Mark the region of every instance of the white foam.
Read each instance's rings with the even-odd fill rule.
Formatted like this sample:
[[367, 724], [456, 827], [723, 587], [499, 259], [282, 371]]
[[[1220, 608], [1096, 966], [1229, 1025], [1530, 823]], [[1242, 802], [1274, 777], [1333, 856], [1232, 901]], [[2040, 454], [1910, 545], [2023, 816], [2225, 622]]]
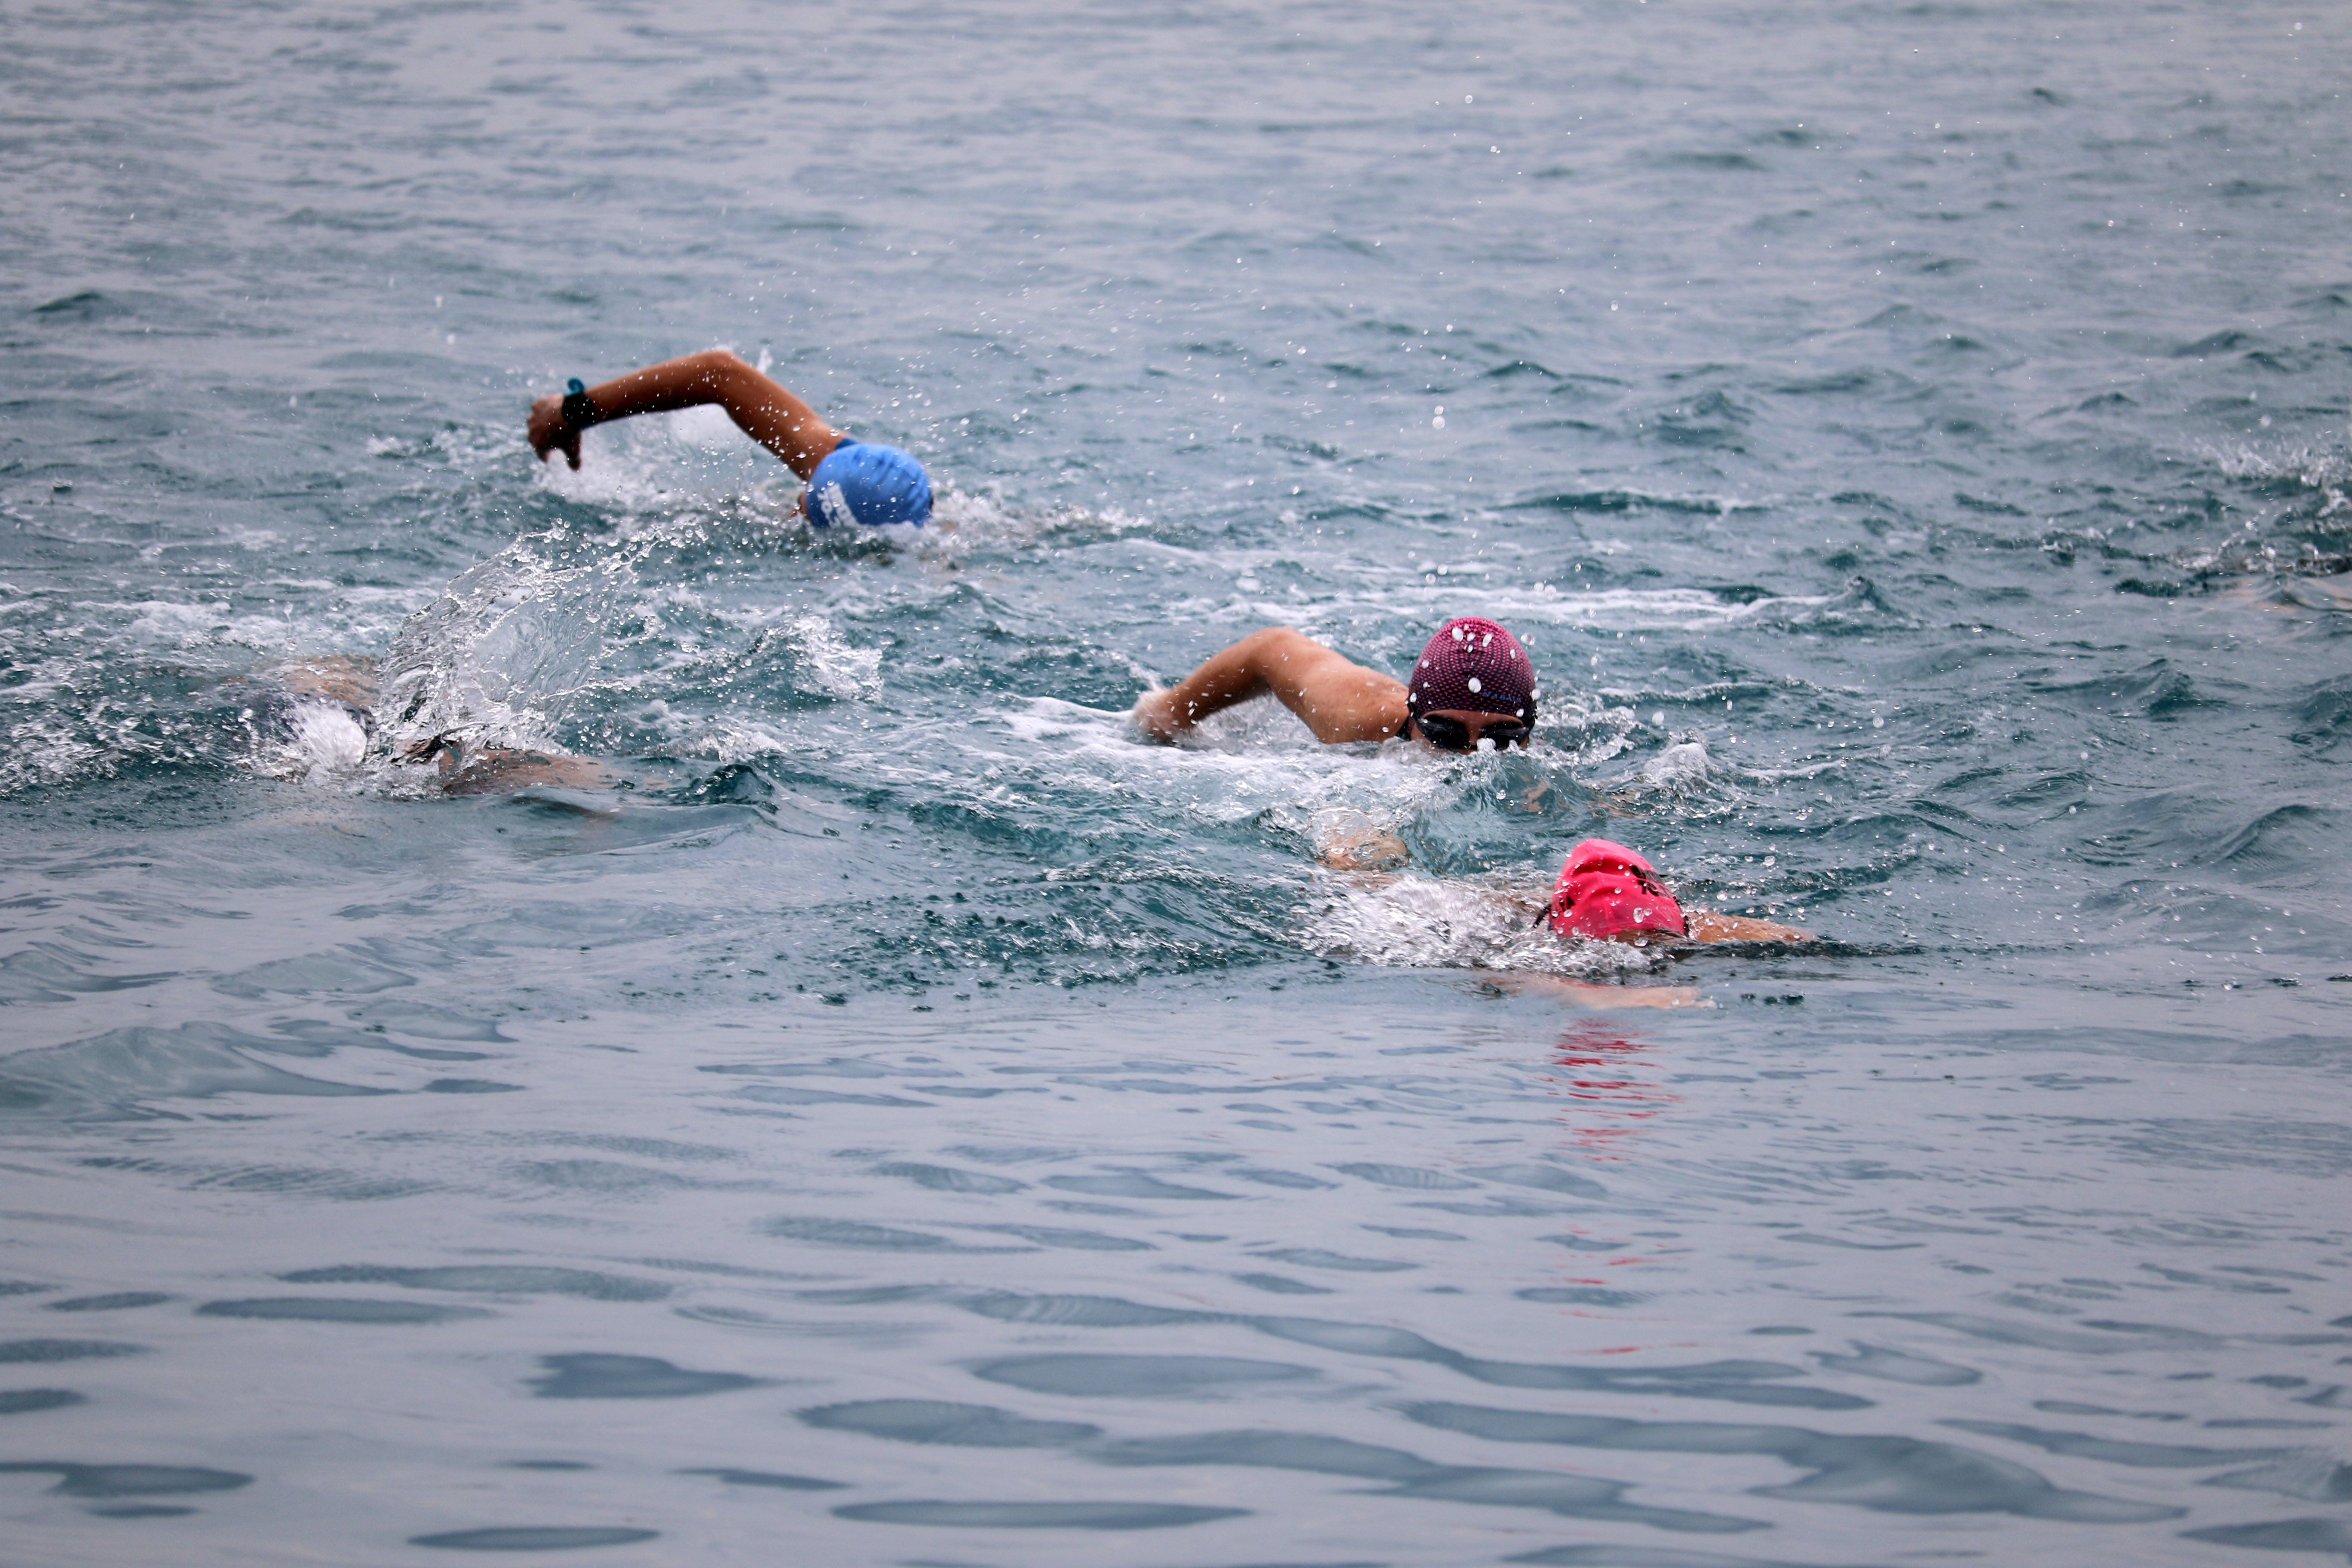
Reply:
[[1654, 789], [1686, 790], [1705, 785], [1713, 776], [1716, 769], [1702, 738], [1677, 736], [1673, 743], [1640, 766], [1641, 778]]
[[[26, 715], [7, 727], [5, 747], [0, 750], [0, 798], [32, 788], [110, 772], [128, 753], [107, 742], [127, 726], [93, 724], [91, 731], [80, 729], [74, 710], [46, 702], [22, 704]], [[30, 696], [58, 689], [54, 681], [14, 688], [8, 694], [13, 705]]]
[[1114, 508], [1098, 510], [1080, 506], [1063, 506], [1030, 512], [998, 494], [978, 494], [961, 490], [951, 481], [934, 474], [933, 517], [928, 527], [870, 531], [905, 536], [901, 545], [931, 555], [956, 555], [978, 549], [1024, 549], [1052, 543], [1069, 534], [1101, 535], [1120, 539], [1154, 525], [1153, 520]]
[[736, 715], [724, 715], [714, 718], [699, 718], [690, 721], [666, 720], [656, 721], [672, 737], [667, 749], [682, 757], [694, 757], [721, 763], [745, 762], [791, 750], [793, 742], [784, 731], [770, 721]]
[[2261, 480], [2287, 479], [2310, 489], [2325, 489], [2352, 485], [2352, 453], [2316, 449], [2308, 445], [2267, 447], [2243, 443], [2228, 448], [2205, 447], [2200, 453], [2230, 479]]
[[583, 438], [583, 466], [575, 471], [560, 452], [552, 452], [538, 468], [537, 482], [545, 489], [570, 500], [623, 513], [652, 513], [673, 520], [684, 506], [698, 501], [708, 504], [742, 494], [747, 486], [741, 464], [760, 458], [760, 452], [717, 405], [704, 405], [597, 427]]
[[126, 630], [132, 636], [183, 650], [226, 644], [278, 653], [293, 653], [299, 638], [291, 623], [278, 616], [233, 614], [226, 605], [165, 601], [145, 601], [128, 605], [88, 605], [76, 607], [84, 611], [133, 611]]
[[471, 743], [544, 749], [560, 708], [592, 685], [604, 640], [604, 626], [630, 605], [625, 567], [609, 560], [589, 565], [556, 566], [539, 554], [540, 542], [522, 541], [460, 574], [436, 602], [404, 624], [383, 664], [380, 707], [394, 752], [432, 735], [451, 735]]
[[1663, 952], [1622, 943], [1562, 940], [1538, 919], [1547, 905], [1547, 890], [1532, 886], [1488, 879], [1438, 879], [1413, 872], [1393, 875], [1319, 872], [1301, 913], [1301, 944], [1319, 955], [1388, 965], [1528, 972], [1590, 977], [1650, 971], [1663, 963]]
[[286, 738], [257, 748], [254, 765], [258, 772], [290, 782], [323, 783], [346, 778], [366, 763], [369, 742], [367, 731], [356, 717], [341, 704], [321, 700], [298, 701], [288, 715]]
[[802, 661], [797, 672], [803, 689], [845, 700], [875, 697], [881, 691], [881, 649], [852, 644], [823, 616], [804, 613], [791, 619], [789, 634]]

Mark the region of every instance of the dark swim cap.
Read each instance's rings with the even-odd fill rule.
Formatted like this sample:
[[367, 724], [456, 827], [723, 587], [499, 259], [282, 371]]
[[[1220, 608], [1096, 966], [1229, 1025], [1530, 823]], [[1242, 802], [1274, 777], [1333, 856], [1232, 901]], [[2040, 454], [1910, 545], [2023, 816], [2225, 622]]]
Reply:
[[814, 526], [862, 524], [874, 526], [925, 523], [931, 514], [932, 498], [929, 481], [920, 464], [898, 447], [845, 438], [823, 459], [810, 478], [804, 511]]
[[1416, 718], [1425, 710], [1454, 710], [1517, 716], [1532, 730], [1537, 719], [1536, 675], [1530, 659], [1514, 636], [1496, 623], [1481, 617], [1459, 617], [1449, 622], [1430, 639], [1408, 680], [1410, 710]]

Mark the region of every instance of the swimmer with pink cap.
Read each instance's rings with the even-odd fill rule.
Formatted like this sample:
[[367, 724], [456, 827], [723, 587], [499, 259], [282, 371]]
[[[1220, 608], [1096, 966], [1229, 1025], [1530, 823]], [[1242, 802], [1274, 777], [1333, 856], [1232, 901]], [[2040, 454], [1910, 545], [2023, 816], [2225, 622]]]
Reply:
[[1412, 738], [1454, 752], [1492, 751], [1528, 745], [1538, 716], [1538, 678], [1528, 653], [1508, 631], [1490, 619], [1467, 616], [1451, 620], [1428, 641], [1407, 682], [1360, 666], [1288, 626], [1265, 627], [1211, 658], [1177, 685], [1144, 695], [1131, 715], [1137, 729], [1153, 740], [1172, 741], [1212, 713], [1259, 696], [1274, 695], [1327, 744]]
[[1620, 942], [1646, 946], [1679, 942], [1810, 942], [1816, 938], [1802, 930], [1757, 919], [1696, 910], [1686, 913], [1643, 856], [1614, 842], [1592, 837], [1571, 849], [1558, 879], [1544, 919], [1559, 936], [1574, 939]]

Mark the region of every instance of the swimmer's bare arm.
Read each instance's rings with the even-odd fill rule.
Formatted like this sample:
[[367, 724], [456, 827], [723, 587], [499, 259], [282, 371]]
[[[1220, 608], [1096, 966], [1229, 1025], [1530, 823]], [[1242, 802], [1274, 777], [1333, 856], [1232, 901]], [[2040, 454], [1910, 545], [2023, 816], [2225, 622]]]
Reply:
[[374, 658], [351, 656], [320, 656], [289, 662], [271, 672], [289, 693], [321, 697], [356, 710], [372, 709], [377, 696], [377, 672]]
[[1706, 1005], [1695, 986], [1598, 985], [1538, 971], [1481, 973], [1481, 984], [1504, 991], [1547, 994], [1575, 1005], [1596, 1008], [1676, 1008]]
[[1154, 740], [1171, 741], [1212, 713], [1269, 692], [1307, 723], [1318, 741], [1328, 743], [1385, 740], [1397, 732], [1407, 714], [1406, 688], [1394, 679], [1357, 665], [1291, 627], [1273, 626], [1253, 634], [1211, 658], [1174, 687], [1144, 695], [1131, 716], [1137, 728]]
[[1800, 929], [1747, 917], [1738, 917], [1700, 910], [1686, 913], [1685, 929], [1689, 940], [1700, 942], [1801, 942], [1818, 940], [1813, 933]]
[[[1378, 823], [1365, 814], [1347, 808], [1332, 808], [1318, 813], [1311, 826], [1317, 839], [1317, 858], [1323, 865], [1337, 870], [1370, 873], [1389, 873], [1410, 862], [1410, 850], [1395, 829]], [[1365, 886], [1385, 882], [1386, 877], [1378, 877]]]
[[[601, 423], [637, 415], [719, 403], [747, 435], [774, 453], [804, 480], [843, 438], [801, 398], [727, 350], [709, 350], [638, 370], [587, 389]], [[543, 462], [551, 451], [562, 450], [574, 470], [581, 467], [580, 433], [564, 419], [562, 396], [548, 395], [534, 402], [528, 422], [528, 436], [536, 456]]]
[[621, 781], [622, 775], [599, 762], [566, 753], [505, 747], [470, 748], [448, 735], [436, 735], [408, 744], [401, 759], [411, 763], [436, 763], [443, 793], [452, 795], [499, 794], [537, 786], [590, 790], [603, 789]]

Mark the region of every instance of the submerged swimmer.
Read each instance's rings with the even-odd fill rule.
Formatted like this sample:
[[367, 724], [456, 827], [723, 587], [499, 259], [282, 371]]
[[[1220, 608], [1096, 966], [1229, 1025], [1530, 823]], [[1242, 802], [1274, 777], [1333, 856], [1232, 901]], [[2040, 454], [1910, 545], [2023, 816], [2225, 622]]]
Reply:
[[[256, 745], [274, 752], [281, 776], [302, 777], [320, 767], [337, 771], [359, 766], [379, 739], [377, 668], [373, 659], [341, 656], [292, 662], [269, 672], [280, 691], [257, 700], [242, 715], [253, 728]], [[438, 792], [453, 795], [495, 794], [535, 786], [593, 790], [624, 782], [624, 774], [593, 759], [541, 749], [472, 744], [453, 732], [425, 736], [396, 750], [396, 761], [412, 765], [432, 763]]]
[[1318, 741], [1329, 744], [1412, 738], [1450, 752], [1490, 751], [1528, 744], [1538, 713], [1536, 671], [1523, 647], [1496, 621], [1468, 616], [1451, 620], [1428, 641], [1408, 683], [1355, 664], [1330, 648], [1286, 626], [1263, 628], [1212, 657], [1174, 687], [1145, 694], [1133, 710], [1132, 723], [1155, 741], [1171, 742], [1210, 714], [1269, 693], [1305, 721]]
[[561, 449], [574, 470], [581, 467], [581, 433], [594, 426], [637, 415], [718, 404], [747, 435], [777, 456], [807, 484], [798, 506], [813, 525], [921, 525], [931, 516], [933, 492], [922, 465], [898, 447], [856, 440], [832, 427], [803, 400], [730, 352], [715, 349], [648, 366], [589, 388], [574, 377], [566, 395], [543, 396], [533, 403], [527, 426], [530, 443], [541, 461]]
[[[656, 363], [589, 388], [575, 378], [568, 394], [538, 398], [528, 416], [527, 437], [541, 461], [561, 450], [574, 470], [582, 466], [582, 433], [594, 426], [637, 415], [718, 404], [743, 430], [808, 482], [798, 505], [812, 525], [921, 525], [931, 518], [932, 491], [922, 465], [897, 447], [856, 440], [828, 424], [800, 397], [728, 351], [713, 350]], [[604, 763], [552, 749], [485, 743], [463, 728], [403, 736], [379, 714], [378, 673], [373, 661], [344, 659], [298, 663], [276, 672], [287, 696], [253, 711], [288, 768], [356, 766], [371, 748], [385, 746], [395, 763], [433, 767], [433, 787], [447, 795], [489, 794], [536, 786], [597, 790], [627, 782]]]

